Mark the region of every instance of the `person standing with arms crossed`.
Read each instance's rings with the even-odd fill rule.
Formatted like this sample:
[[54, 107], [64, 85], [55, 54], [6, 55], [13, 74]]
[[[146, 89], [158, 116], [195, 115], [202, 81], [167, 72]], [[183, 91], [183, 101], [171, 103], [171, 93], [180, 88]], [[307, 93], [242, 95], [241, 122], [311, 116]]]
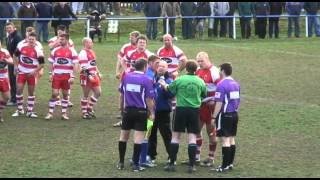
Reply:
[[222, 80], [218, 83], [216, 92], [215, 93], [215, 99], [216, 103], [213, 116], [212, 124], [216, 122], [217, 132], [217, 136], [222, 139], [222, 155], [223, 161], [221, 166], [216, 169], [211, 169], [219, 172], [223, 172], [228, 170], [232, 170], [236, 147], [235, 144], [235, 137], [237, 132], [238, 116], [238, 110], [240, 103], [240, 87], [239, 83], [234, 80], [231, 76], [232, 72], [232, 67], [230, 63], [223, 63], [220, 67], [220, 71]]
[[197, 148], [196, 141], [197, 134], [201, 133], [200, 132], [199, 114], [200, 112], [201, 98], [205, 98], [207, 95], [207, 89], [205, 84], [203, 80], [197, 76], [196, 76], [195, 72], [197, 71], [198, 65], [195, 60], [189, 60], [186, 64], [186, 68], [187, 74], [182, 76], [178, 78], [173, 82], [169, 85], [163, 80], [159, 82], [164, 89], [169, 91], [177, 97], [177, 105], [175, 118], [173, 124], [172, 140], [171, 140], [169, 157], [170, 161], [168, 165], [163, 170], [171, 172], [175, 171], [175, 162], [177, 158], [181, 136], [181, 133], [184, 133], [186, 128], [188, 133], [188, 145], [189, 165], [187, 171], [189, 173], [196, 171], [195, 166], [195, 157]]

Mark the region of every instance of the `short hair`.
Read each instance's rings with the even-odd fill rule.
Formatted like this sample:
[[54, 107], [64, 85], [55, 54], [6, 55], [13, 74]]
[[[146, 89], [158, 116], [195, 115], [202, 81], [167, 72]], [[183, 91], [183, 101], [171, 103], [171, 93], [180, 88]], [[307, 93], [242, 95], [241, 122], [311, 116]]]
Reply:
[[147, 44], [148, 40], [148, 38], [144, 35], [142, 34], [138, 36], [137, 39], [137, 43], [141, 38], [141, 40], [145, 40]]
[[142, 58], [140, 60], [139, 58], [136, 62], [135, 60], [134, 66], [136, 70], [140, 71], [144, 69], [147, 65], [147, 60]]
[[131, 37], [132, 35], [136, 37], [140, 36], [140, 32], [138, 31], [134, 31], [129, 34]]
[[186, 71], [189, 73], [195, 73], [197, 71], [198, 67], [198, 63], [194, 60], [188, 60], [186, 64]]
[[83, 45], [87, 40], [91, 40], [91, 41], [93, 40], [89, 37], [84, 37], [82, 41]]
[[207, 52], [202, 51], [198, 53], [196, 57], [198, 60], [199, 57], [203, 57], [208, 59], [209, 61], [209, 56]]
[[26, 28], [26, 32], [29, 32], [27, 33], [31, 32], [35, 32], [35, 29], [32, 27], [28, 27]]
[[171, 39], [172, 41], [172, 37], [173, 38], [171, 34], [166, 34], [164, 35], [163, 36], [163, 40], [167, 37]]
[[30, 36], [33, 37], [37, 37], [37, 34], [34, 32], [30, 32], [29, 34], [29, 38]]
[[66, 31], [66, 26], [64, 25], [58, 25], [57, 28], [57, 32], [59, 30]]
[[231, 63], [224, 63], [220, 65], [220, 71], [224, 71], [224, 72], [226, 76], [230, 76], [232, 73], [232, 67]]
[[15, 27], [14, 23], [12, 22], [8, 22], [7, 21], [6, 26], [12, 25], [11, 26]]
[[159, 59], [160, 61], [160, 57], [156, 55], [151, 55], [148, 59], [148, 63], [151, 62], [155, 62], [155, 60]]
[[67, 33], [62, 33], [64, 34], [60, 34], [59, 37], [63, 37], [67, 39], [68, 41], [69, 39], [69, 34]]

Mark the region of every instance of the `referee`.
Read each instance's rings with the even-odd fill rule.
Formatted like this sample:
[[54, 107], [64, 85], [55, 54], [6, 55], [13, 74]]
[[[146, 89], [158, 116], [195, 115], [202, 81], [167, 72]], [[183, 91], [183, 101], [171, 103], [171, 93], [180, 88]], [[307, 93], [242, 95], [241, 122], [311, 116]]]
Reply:
[[220, 137], [222, 140], [222, 159], [223, 157], [222, 165], [215, 170], [218, 172], [223, 172], [228, 170], [232, 170], [236, 147], [235, 144], [235, 137], [237, 132], [238, 116], [238, 108], [240, 104], [240, 87], [239, 83], [234, 80], [231, 76], [232, 72], [232, 67], [230, 63], [225, 63], [220, 65], [220, 71], [222, 80], [218, 83], [217, 88], [215, 94], [215, 99], [216, 103], [214, 111], [212, 123], [216, 122], [217, 132], [217, 137]]
[[139, 59], [139, 60], [135, 62], [135, 71], [126, 75], [122, 80], [119, 90], [121, 94], [121, 101], [123, 109], [123, 117], [122, 121], [120, 137], [118, 146], [119, 150], [119, 156], [120, 160], [117, 166], [119, 170], [124, 170], [124, 161], [126, 149], [127, 142], [129, 138], [131, 129], [135, 129], [134, 136], [133, 159], [133, 163], [132, 167], [134, 172], [138, 172], [145, 169], [139, 166], [139, 161], [141, 149], [141, 145], [144, 138], [144, 131], [146, 131], [148, 114], [150, 114], [150, 119], [154, 120], [154, 99], [155, 95], [153, 86], [152, 82], [145, 74], [147, 65], [147, 61], [143, 59]]
[[169, 156], [170, 160], [169, 164], [165, 167], [165, 171], [175, 171], [175, 163], [177, 155], [179, 149], [179, 145], [181, 137], [181, 133], [184, 133], [186, 128], [188, 133], [188, 150], [189, 160], [188, 173], [196, 172], [195, 165], [195, 157], [197, 148], [196, 141], [196, 137], [200, 132], [199, 115], [199, 111], [201, 103], [201, 98], [206, 97], [207, 93], [207, 89], [204, 81], [195, 74], [198, 67], [198, 64], [193, 60], [189, 60], [186, 64], [186, 68], [187, 74], [180, 77], [173, 82], [169, 86], [163, 81], [159, 82], [165, 89], [169, 90], [172, 94], [176, 95], [177, 103], [176, 113], [173, 124], [173, 129], [172, 138], [170, 146]]

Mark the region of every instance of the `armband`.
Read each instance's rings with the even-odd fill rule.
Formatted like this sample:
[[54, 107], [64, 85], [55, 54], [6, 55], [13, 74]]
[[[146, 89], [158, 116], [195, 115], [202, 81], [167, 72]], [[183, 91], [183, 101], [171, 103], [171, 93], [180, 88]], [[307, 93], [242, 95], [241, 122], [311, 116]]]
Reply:
[[44, 64], [44, 57], [42, 56], [38, 58], [39, 64]]

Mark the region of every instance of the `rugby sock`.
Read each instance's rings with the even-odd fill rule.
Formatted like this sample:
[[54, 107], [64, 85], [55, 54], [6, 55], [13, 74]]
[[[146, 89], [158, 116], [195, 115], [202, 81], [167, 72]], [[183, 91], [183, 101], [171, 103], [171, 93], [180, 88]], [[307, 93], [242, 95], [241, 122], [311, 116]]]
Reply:
[[1, 114], [6, 105], [6, 102], [2, 101], [0, 101], [0, 114]]
[[23, 95], [16, 95], [17, 105], [19, 111], [22, 111], [23, 109]]
[[203, 140], [201, 136], [200, 138], [197, 138], [196, 141], [197, 148], [196, 153], [196, 159], [200, 160], [200, 157]]
[[222, 156], [223, 160], [222, 164], [222, 168], [226, 168], [229, 164], [230, 154], [231, 150], [230, 152], [230, 147], [222, 147]]
[[133, 161], [135, 165], [139, 165], [140, 154], [141, 150], [141, 144], [136, 144], [135, 142], [134, 146], [133, 155]]
[[33, 112], [33, 110], [35, 102], [35, 96], [28, 96], [28, 112]]
[[214, 154], [216, 150], [217, 142], [212, 142], [214, 143], [210, 143], [209, 146], [209, 155], [208, 153], [209, 159], [214, 159]]
[[189, 163], [190, 166], [194, 166], [196, 158], [195, 157], [197, 149], [197, 144], [189, 144], [188, 147]]
[[61, 103], [62, 108], [62, 112], [63, 114], [67, 112], [68, 104], [69, 100], [68, 102], [68, 99], [62, 99], [62, 105]]
[[118, 145], [119, 155], [120, 163], [124, 163], [124, 161], [126, 149], [127, 142], [119, 141]]
[[170, 146], [170, 155], [169, 153], [170, 163], [172, 165], [174, 165], [175, 160], [176, 162], [177, 155], [179, 148], [179, 144], [177, 143], [171, 143]]
[[231, 151], [231, 153], [229, 165], [232, 164], [233, 164], [234, 159], [236, 150], [236, 146], [235, 145], [231, 145], [230, 147]]
[[84, 98], [82, 98], [81, 101], [81, 106], [82, 114], [88, 113], [87, 112], [88, 100]]
[[[70, 101], [71, 89], [68, 90], [68, 94], [67, 99], [69, 103]], [[71, 88], [71, 87], [70, 86], [70, 88]]]
[[90, 99], [88, 107], [88, 111], [92, 112], [91, 111], [93, 110], [93, 106], [97, 103], [98, 99], [93, 96], [91, 96]]
[[49, 113], [52, 114], [53, 114], [56, 103], [57, 100], [55, 99], [50, 99], [49, 104]]

